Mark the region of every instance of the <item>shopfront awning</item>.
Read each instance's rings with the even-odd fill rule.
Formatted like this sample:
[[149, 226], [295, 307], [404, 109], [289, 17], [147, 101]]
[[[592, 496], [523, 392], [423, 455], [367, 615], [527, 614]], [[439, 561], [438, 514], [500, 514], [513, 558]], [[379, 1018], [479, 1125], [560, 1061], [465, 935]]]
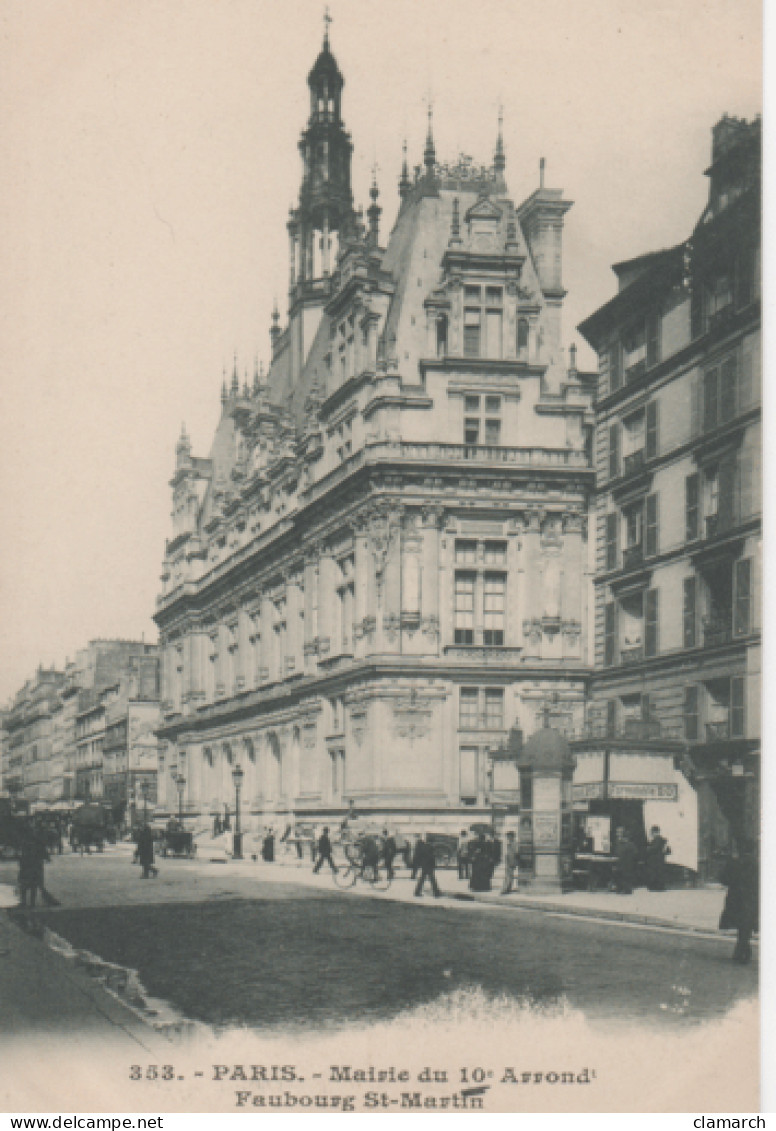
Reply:
[[624, 749], [580, 751], [576, 755], [576, 767], [573, 779], [573, 801], [580, 802], [595, 800], [678, 801], [678, 784], [673, 755]]

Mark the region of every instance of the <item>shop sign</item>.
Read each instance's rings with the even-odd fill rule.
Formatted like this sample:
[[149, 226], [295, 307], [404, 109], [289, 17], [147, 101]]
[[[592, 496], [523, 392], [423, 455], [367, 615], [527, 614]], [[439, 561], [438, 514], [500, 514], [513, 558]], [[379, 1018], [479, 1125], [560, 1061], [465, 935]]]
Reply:
[[608, 798], [613, 799], [644, 800], [678, 801], [678, 784], [665, 783], [655, 784], [625, 783], [610, 783], [608, 789]]
[[604, 785], [600, 782], [590, 782], [592, 783], [573, 784], [573, 797], [574, 801], [585, 801], [593, 799], [603, 799], [604, 795]]

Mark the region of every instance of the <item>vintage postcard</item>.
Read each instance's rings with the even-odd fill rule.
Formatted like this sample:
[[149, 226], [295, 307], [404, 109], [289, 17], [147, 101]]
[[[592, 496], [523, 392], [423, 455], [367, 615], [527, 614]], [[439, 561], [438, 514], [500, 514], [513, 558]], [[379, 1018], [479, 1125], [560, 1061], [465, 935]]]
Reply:
[[0, 705], [0, 1109], [18, 1113], [159, 1113], [756, 1112], [760, 1103], [759, 908], [762, 577], [761, 364], [761, 8], [754, 0], [613, 0], [522, 2], [299, 0], [0, 0], [3, 420]]

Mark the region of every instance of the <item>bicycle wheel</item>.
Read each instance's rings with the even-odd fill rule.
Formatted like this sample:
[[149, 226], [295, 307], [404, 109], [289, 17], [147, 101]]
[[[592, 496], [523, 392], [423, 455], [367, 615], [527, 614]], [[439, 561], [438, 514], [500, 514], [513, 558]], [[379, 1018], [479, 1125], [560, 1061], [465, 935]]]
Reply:
[[356, 881], [356, 869], [351, 865], [344, 867], [340, 867], [334, 874], [334, 882], [336, 886], [342, 889], [347, 889], [353, 886]]
[[375, 890], [383, 892], [389, 889], [391, 881], [387, 874], [378, 873], [376, 877], [372, 877], [369, 881]]

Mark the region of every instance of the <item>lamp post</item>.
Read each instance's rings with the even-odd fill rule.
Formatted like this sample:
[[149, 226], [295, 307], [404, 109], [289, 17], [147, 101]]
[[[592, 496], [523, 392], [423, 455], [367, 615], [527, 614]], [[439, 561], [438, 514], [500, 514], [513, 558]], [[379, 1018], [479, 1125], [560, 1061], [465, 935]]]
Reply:
[[178, 792], [178, 817], [182, 824], [183, 818], [183, 798], [186, 781], [185, 777], [182, 773], [178, 773], [175, 779]]
[[232, 775], [235, 788], [235, 824], [233, 838], [233, 859], [242, 859], [242, 836], [240, 822], [240, 790], [243, 782], [244, 774], [240, 766], [236, 765], [233, 770]]

